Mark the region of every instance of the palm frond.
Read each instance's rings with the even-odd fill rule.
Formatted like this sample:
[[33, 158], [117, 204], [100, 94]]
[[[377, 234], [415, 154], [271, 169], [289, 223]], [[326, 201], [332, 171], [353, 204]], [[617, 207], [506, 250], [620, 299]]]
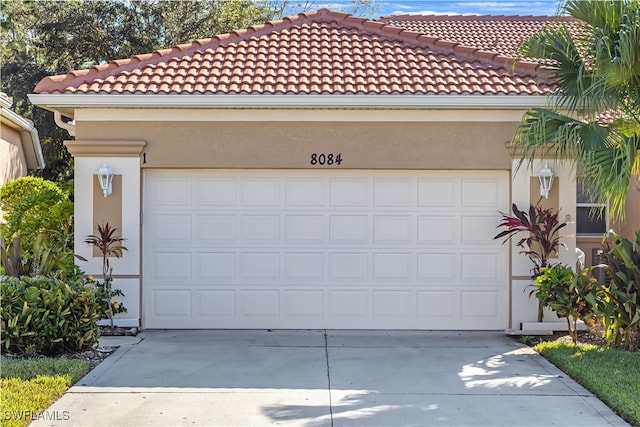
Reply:
[[531, 166], [536, 158], [548, 157], [573, 159], [579, 173], [587, 178], [587, 189], [592, 200], [609, 202], [611, 217], [623, 220], [629, 181], [640, 177], [640, 1], [636, 0], [603, 1], [595, 0], [567, 0], [563, 9], [583, 25], [578, 29], [561, 24], [545, 29], [525, 42], [519, 54], [537, 59], [554, 77], [559, 85], [552, 109], [532, 109], [525, 114], [511, 142], [514, 148], [522, 152], [518, 168], [526, 161]]
[[518, 168], [525, 162], [532, 164], [535, 158], [549, 157], [560, 158], [575, 158], [580, 155], [582, 138], [580, 133], [588, 125], [574, 118], [548, 109], [535, 108], [527, 111], [513, 137], [510, 144], [515, 150], [520, 149], [522, 153], [519, 163]]

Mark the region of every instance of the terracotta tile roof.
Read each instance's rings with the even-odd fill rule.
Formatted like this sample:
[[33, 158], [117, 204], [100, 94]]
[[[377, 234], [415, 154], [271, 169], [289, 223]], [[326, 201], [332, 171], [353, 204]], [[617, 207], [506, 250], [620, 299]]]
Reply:
[[577, 22], [574, 18], [565, 16], [516, 16], [494, 15], [475, 16], [447, 15], [395, 15], [382, 17], [377, 20], [401, 29], [427, 34], [430, 36], [486, 51], [495, 52], [505, 56], [514, 57], [520, 44], [533, 34], [548, 26], [555, 26], [560, 22], [571, 24]]
[[[95, 94], [418, 94], [536, 95], [548, 93], [554, 87], [543, 75], [537, 64], [524, 61], [516, 65], [506, 54], [508, 49], [490, 51], [488, 42], [478, 48], [424, 33], [428, 30], [416, 21], [412, 30], [399, 27], [413, 20], [373, 21], [322, 9], [316, 12], [306, 13], [242, 30], [110, 63], [43, 79], [35, 89], [36, 93]], [[508, 36], [517, 37], [514, 29]]]

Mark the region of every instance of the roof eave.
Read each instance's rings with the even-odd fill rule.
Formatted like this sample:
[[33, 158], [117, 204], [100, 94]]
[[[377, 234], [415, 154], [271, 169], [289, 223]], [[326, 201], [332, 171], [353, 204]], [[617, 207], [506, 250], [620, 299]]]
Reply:
[[369, 109], [505, 109], [543, 107], [550, 105], [551, 97], [546, 95], [361, 95], [226, 95], [118, 94], [114, 95], [96, 94], [30, 94], [29, 98], [35, 105], [54, 111], [58, 111], [71, 118], [72, 111], [77, 108], [207, 108], [280, 109], [284, 108]]
[[38, 132], [31, 122], [27, 120], [8, 108], [0, 108], [0, 115], [4, 121], [5, 119], [8, 125], [20, 132], [21, 142], [25, 155], [25, 159], [27, 163], [27, 168], [32, 170], [44, 168], [45, 163]]

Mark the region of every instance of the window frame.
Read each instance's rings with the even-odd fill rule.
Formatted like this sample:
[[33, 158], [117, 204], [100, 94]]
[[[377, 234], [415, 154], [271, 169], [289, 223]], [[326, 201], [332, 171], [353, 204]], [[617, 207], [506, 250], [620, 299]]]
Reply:
[[[576, 181], [576, 237], [600, 237], [609, 230], [610, 224], [609, 203], [584, 202], [579, 202], [580, 194], [584, 185], [584, 183], [579, 177]], [[604, 210], [603, 218], [605, 223], [605, 229], [600, 233], [594, 233], [580, 232], [578, 228], [578, 208], [588, 208], [590, 212], [593, 208], [600, 208]]]

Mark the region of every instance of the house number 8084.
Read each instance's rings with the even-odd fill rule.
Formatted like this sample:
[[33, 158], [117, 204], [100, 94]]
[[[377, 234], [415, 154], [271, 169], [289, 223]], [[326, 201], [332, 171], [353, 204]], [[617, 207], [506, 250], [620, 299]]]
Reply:
[[340, 165], [342, 161], [341, 155], [340, 153], [336, 154], [331, 153], [327, 154], [323, 153], [318, 154], [318, 153], [311, 154], [310, 164], [315, 166], [316, 165], [326, 165], [330, 166], [335, 165]]

